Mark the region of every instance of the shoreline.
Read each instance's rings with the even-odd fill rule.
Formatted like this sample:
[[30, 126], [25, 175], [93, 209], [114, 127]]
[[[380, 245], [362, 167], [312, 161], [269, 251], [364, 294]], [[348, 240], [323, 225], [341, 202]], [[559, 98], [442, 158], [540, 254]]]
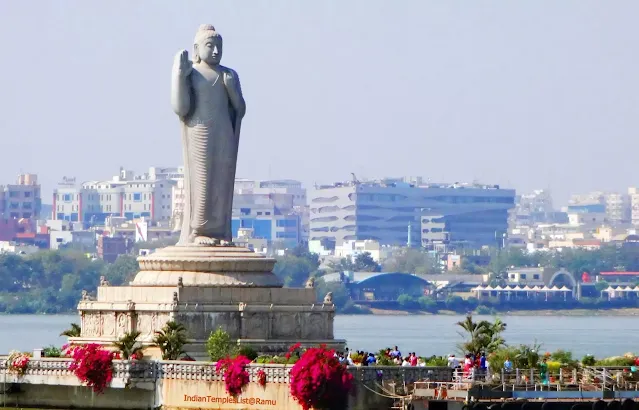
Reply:
[[[628, 316], [630, 317], [639, 316], [639, 308], [613, 308], [609, 309], [571, 309], [551, 310], [547, 309], [539, 310], [521, 310], [499, 311], [489, 314], [480, 314], [473, 311], [473, 315], [480, 316], [500, 316], [504, 315], [509, 316], [574, 316], [578, 317], [587, 316]], [[418, 315], [429, 316], [442, 315], [446, 316], [461, 315], [465, 314], [447, 310], [442, 310], [436, 313], [421, 311], [395, 310], [388, 310], [371, 308], [369, 315], [392, 316], [399, 316]]]

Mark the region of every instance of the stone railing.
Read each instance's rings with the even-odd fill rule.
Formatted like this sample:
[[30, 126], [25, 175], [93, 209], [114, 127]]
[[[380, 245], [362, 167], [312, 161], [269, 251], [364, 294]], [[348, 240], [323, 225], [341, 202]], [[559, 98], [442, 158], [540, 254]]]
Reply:
[[[113, 360], [113, 379], [121, 381], [126, 384], [133, 383], [155, 382], [159, 379], [172, 379], [214, 382], [223, 380], [222, 375], [215, 372], [215, 363], [205, 362], [163, 361], [135, 361]], [[356, 381], [367, 383], [386, 381], [401, 381], [407, 383], [418, 381], [452, 381], [452, 370], [444, 367], [412, 367], [378, 366], [363, 367], [349, 366], [349, 370], [353, 375]], [[72, 359], [68, 358], [42, 358], [31, 359], [24, 375], [19, 377], [40, 376], [39, 380], [45, 381], [47, 376], [53, 376], [50, 380], [59, 382], [61, 376], [76, 377], [69, 369]], [[292, 365], [272, 364], [253, 364], [248, 365], [248, 370], [251, 382], [258, 382], [258, 373], [261, 369], [265, 374], [267, 383], [290, 383], [289, 375]], [[0, 373], [10, 374], [5, 357], [0, 356]]]
[[152, 382], [158, 379], [159, 374], [159, 370], [156, 362], [148, 361], [136, 361], [114, 360], [113, 363], [113, 379], [120, 379], [129, 380], [137, 382]]
[[[160, 377], [168, 379], [194, 380], [211, 381], [223, 381], [222, 375], [215, 372], [215, 363], [203, 362], [162, 361], [158, 363], [160, 371]], [[289, 383], [289, 371], [293, 365], [269, 364], [250, 364], [247, 370], [249, 374], [251, 382], [257, 382], [259, 370], [263, 370], [266, 376], [266, 381], [270, 383]]]
[[[67, 358], [42, 358], [30, 360], [24, 374], [19, 375], [9, 370], [6, 356], [0, 356], [0, 373], [10, 376], [18, 381], [21, 380], [35, 381], [34, 376], [39, 380], [47, 380], [48, 376], [53, 384], [61, 382], [61, 377], [68, 377], [74, 380], [77, 378], [69, 368], [74, 359]], [[155, 362], [145, 361], [135, 361], [113, 360], [113, 379], [128, 382], [153, 382], [158, 379], [158, 367]]]
[[[72, 360], [71, 359], [57, 358], [49, 358], [45, 359], [31, 359], [23, 376], [73, 376], [73, 373], [69, 370], [69, 366]], [[8, 369], [7, 357], [0, 356], [0, 372], [10, 371]]]
[[[387, 366], [371, 366], [365, 367], [349, 366], [348, 370], [352, 373], [356, 381], [367, 383], [384, 380], [400, 380], [410, 383], [421, 380], [436, 381], [452, 381], [452, 369], [445, 367], [409, 367]], [[192, 362], [165, 361], [159, 362], [160, 370], [160, 377], [171, 379], [201, 380], [208, 381], [222, 381], [222, 376], [215, 373], [215, 364], [204, 362]], [[257, 380], [257, 374], [259, 370], [264, 370], [268, 383], [289, 383], [289, 371], [293, 365], [271, 364], [250, 364], [248, 370], [252, 382]]]
[[371, 366], [365, 367], [349, 366], [349, 370], [353, 375], [356, 381], [367, 383], [378, 381], [401, 381], [407, 383], [412, 383], [418, 381], [437, 381], [448, 382], [452, 381], [453, 372], [452, 369], [445, 367], [409, 367], [387, 366]]

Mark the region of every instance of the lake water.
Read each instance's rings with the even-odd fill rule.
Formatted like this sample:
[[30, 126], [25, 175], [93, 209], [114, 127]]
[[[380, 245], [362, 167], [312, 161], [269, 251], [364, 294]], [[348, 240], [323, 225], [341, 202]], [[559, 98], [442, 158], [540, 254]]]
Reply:
[[[597, 316], [585, 317], [563, 316], [501, 316], [507, 327], [504, 337], [509, 344], [531, 344], [536, 341], [542, 344], [543, 351], [552, 351], [561, 348], [573, 351], [577, 358], [590, 353], [600, 358], [630, 352], [639, 353], [639, 318], [629, 316]], [[349, 347], [359, 350], [376, 351], [382, 348], [398, 345], [403, 352], [415, 351], [421, 355], [446, 355], [457, 352], [456, 345], [462, 341], [456, 322], [463, 320], [463, 316], [431, 315], [398, 316], [358, 315], [337, 315], [335, 319], [335, 337], [347, 340]], [[0, 317], [0, 354], [15, 349], [24, 351], [53, 344], [59, 346], [67, 341], [58, 335], [73, 322], [79, 322], [78, 316], [4, 315]], [[474, 319], [483, 319], [478, 316]]]

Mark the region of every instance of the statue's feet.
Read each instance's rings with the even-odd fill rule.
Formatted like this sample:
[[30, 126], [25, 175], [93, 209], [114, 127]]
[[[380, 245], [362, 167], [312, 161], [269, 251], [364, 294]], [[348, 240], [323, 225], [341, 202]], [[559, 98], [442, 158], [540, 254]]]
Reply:
[[193, 241], [194, 245], [205, 246], [215, 246], [220, 244], [220, 241], [217, 239], [204, 236], [196, 236]]

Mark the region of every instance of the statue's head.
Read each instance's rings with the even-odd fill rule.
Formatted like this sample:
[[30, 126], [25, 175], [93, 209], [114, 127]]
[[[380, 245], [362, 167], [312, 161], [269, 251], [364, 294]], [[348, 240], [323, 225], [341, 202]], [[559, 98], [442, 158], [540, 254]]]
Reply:
[[199, 28], [196, 34], [194, 44], [194, 60], [196, 64], [203, 61], [209, 65], [214, 66], [220, 63], [222, 56], [222, 49], [223, 43], [221, 35], [216, 31], [213, 25], [203, 24]]

